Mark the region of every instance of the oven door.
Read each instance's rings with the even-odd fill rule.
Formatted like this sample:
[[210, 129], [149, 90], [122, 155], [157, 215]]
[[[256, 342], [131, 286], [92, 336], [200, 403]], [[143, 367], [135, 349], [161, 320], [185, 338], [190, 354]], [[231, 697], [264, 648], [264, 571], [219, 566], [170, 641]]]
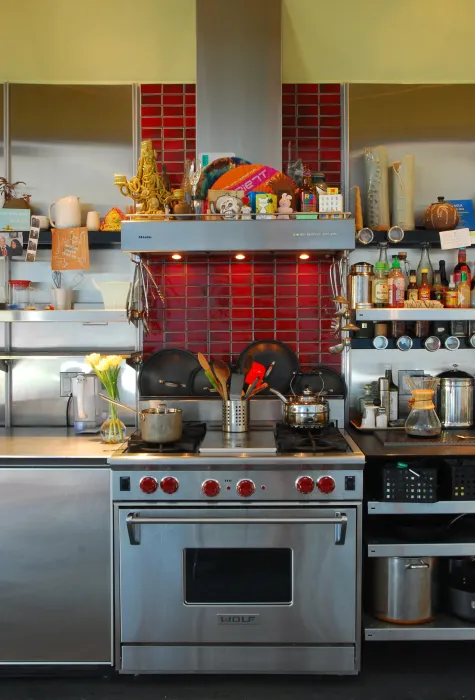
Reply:
[[119, 531], [120, 621], [122, 644], [169, 644], [258, 643], [287, 644], [354, 643], [356, 639], [356, 508], [345, 508], [343, 512], [331, 507], [285, 508], [151, 508], [136, 510], [119, 507], [117, 522]]

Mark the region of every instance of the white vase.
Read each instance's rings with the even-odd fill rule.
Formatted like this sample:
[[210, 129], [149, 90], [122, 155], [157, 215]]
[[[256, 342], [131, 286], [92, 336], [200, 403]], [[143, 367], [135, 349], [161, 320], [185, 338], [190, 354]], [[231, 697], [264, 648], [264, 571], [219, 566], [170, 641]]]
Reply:
[[365, 163], [366, 182], [367, 224], [372, 230], [386, 230], [390, 228], [389, 205], [388, 170], [388, 157], [386, 148], [383, 145], [370, 148], [366, 148], [364, 153]]
[[391, 172], [392, 226], [398, 226], [404, 230], [414, 230], [415, 226], [414, 213], [414, 181], [415, 159], [414, 154], [405, 155], [402, 160], [392, 164]]

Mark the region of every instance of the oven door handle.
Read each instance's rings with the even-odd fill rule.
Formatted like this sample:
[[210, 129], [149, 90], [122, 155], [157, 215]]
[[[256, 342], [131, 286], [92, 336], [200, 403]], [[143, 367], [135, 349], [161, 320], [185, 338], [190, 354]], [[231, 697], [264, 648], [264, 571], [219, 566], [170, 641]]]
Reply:
[[140, 537], [140, 525], [184, 524], [201, 525], [205, 524], [232, 525], [252, 524], [265, 525], [298, 524], [331, 525], [335, 525], [335, 545], [344, 545], [346, 537], [348, 518], [346, 514], [335, 511], [335, 516], [326, 518], [210, 518], [203, 518], [199, 517], [191, 518], [183, 518], [179, 517], [175, 518], [165, 517], [163, 518], [141, 517], [135, 513], [129, 513], [126, 519], [127, 528], [130, 542], [131, 545], [139, 545], [141, 540]]

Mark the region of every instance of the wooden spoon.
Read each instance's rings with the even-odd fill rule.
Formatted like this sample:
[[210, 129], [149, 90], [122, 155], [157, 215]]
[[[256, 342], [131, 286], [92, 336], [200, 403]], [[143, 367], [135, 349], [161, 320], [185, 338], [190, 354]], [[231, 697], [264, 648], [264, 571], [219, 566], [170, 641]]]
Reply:
[[214, 364], [215, 375], [221, 386], [223, 394], [223, 398], [226, 402], [228, 399], [228, 395], [227, 382], [229, 378], [230, 374], [230, 370], [228, 366], [224, 362], [217, 360]]

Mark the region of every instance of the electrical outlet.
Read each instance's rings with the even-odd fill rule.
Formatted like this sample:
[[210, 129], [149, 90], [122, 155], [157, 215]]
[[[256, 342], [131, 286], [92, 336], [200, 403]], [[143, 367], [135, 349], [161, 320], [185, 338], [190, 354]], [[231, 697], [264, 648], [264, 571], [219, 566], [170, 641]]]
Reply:
[[69, 397], [72, 392], [72, 384], [71, 380], [79, 374], [79, 372], [60, 372], [60, 397]]

